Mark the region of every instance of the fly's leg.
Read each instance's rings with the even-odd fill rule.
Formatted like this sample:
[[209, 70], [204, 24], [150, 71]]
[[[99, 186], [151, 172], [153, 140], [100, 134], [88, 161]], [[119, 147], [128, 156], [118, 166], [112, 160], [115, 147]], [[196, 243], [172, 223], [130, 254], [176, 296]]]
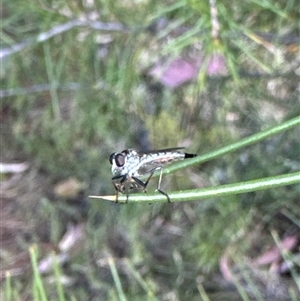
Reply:
[[[128, 203], [128, 199], [129, 195], [128, 186], [126, 184], [127, 176], [125, 175], [119, 175], [114, 177], [113, 176], [112, 181], [116, 191], [116, 198], [115, 203], [118, 203], [118, 199], [119, 193], [123, 194], [125, 190], [126, 194], [126, 203]], [[121, 178], [120, 182], [119, 183], [115, 183], [114, 180], [120, 179]]]
[[132, 177], [134, 181], [144, 189], [143, 192], [147, 192], [146, 189], [149, 182], [154, 173], [154, 172], [157, 169], [152, 170], [154, 171], [149, 171], [152, 173], [150, 175], [146, 181], [147, 182], [144, 182], [135, 177]]
[[[136, 183], [138, 185], [142, 187], [144, 192], [146, 192], [146, 189], [149, 182], [155, 171], [159, 169], [158, 168], [154, 168], [156, 169], [152, 171], [150, 175], [146, 181], [147, 182], [144, 182], [139, 179], [135, 177], [132, 177], [132, 178]], [[160, 175], [158, 184], [157, 189], [158, 192], [164, 195], [167, 199], [168, 203], [172, 203], [171, 202], [169, 195], [160, 188], [161, 187], [162, 173], [162, 167], [160, 167]], [[128, 189], [129, 190], [125, 182], [125, 186], [126, 196], [126, 204], [128, 201], [129, 193]]]
[[120, 190], [119, 185], [115, 184], [117, 183], [112, 182], [115, 188], [116, 192], [116, 196], [115, 203], [118, 203], [118, 197]]
[[146, 188], [148, 184], [148, 183], [150, 180], [155, 171], [161, 170], [160, 171], [160, 175], [158, 184], [157, 189], [157, 191], [165, 196], [166, 196], [168, 203], [171, 203], [170, 198], [167, 193], [160, 189], [162, 177], [162, 167], [160, 166], [154, 168], [149, 170], [148, 173], [151, 173], [146, 182], [145, 183], [138, 179], [134, 177], [133, 178], [137, 183], [143, 187], [146, 192]]
[[162, 169], [164, 168], [160, 167], [160, 174], [158, 183], [157, 190], [159, 192], [165, 196], [166, 196], [168, 203], [172, 203], [171, 202], [170, 198], [167, 193], [160, 189], [161, 185], [162, 175]]
[[126, 185], [128, 183], [123, 184], [125, 185], [125, 188], [124, 187], [126, 195], [126, 199], [125, 203], [127, 204], [128, 203], [129, 195], [129, 189], [128, 185]]
[[146, 190], [148, 183], [152, 176], [154, 172], [152, 172], [146, 181], [147, 182], [144, 182], [139, 179], [135, 177], [132, 177], [132, 178], [136, 183], [137, 184], [143, 188], [143, 192], [146, 192]]

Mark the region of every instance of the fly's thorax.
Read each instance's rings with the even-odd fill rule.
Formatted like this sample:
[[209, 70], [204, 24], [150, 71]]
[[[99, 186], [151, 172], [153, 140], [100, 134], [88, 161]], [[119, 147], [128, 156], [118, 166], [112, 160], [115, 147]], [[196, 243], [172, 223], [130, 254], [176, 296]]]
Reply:
[[131, 149], [129, 149], [125, 160], [126, 160], [125, 164], [126, 168], [126, 172], [129, 176], [130, 177], [134, 174], [139, 165], [140, 161], [140, 156], [135, 150]]

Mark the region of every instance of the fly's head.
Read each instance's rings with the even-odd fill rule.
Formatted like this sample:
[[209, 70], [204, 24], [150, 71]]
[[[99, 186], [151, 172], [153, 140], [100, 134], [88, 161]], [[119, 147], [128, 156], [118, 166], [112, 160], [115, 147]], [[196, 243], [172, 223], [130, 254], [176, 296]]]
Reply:
[[132, 169], [136, 163], [139, 157], [137, 152], [135, 150], [129, 149], [128, 150], [124, 150], [121, 152], [116, 152], [111, 154], [109, 158], [109, 161], [112, 166], [111, 168], [113, 176], [131, 175], [132, 171]]
[[115, 176], [119, 175], [123, 175], [125, 174], [124, 170], [126, 169], [126, 155], [127, 155], [126, 151], [122, 151], [121, 153], [117, 153], [117, 152], [111, 154], [109, 158], [109, 161], [112, 166], [111, 169], [113, 175]]

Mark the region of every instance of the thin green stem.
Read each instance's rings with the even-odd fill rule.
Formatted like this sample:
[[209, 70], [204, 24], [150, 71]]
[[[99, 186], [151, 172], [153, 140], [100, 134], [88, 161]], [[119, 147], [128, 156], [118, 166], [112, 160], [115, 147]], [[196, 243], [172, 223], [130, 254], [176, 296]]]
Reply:
[[158, 299], [156, 298], [152, 288], [151, 287], [143, 278], [140, 274], [139, 271], [137, 271], [133, 264], [127, 258], [126, 263], [128, 268], [131, 273], [136, 280], [141, 286], [147, 294], [148, 300], [149, 301], [158, 301]]
[[127, 301], [127, 299], [124, 293], [121, 282], [120, 278], [118, 274], [114, 259], [110, 256], [108, 259], [108, 263], [114, 280], [118, 295], [120, 301]]
[[50, 84], [51, 103], [52, 105], [53, 114], [56, 120], [59, 120], [60, 118], [59, 98], [57, 92], [58, 84], [54, 75], [54, 65], [51, 56], [51, 52], [50, 45], [47, 43], [44, 44], [44, 45], [46, 70]]
[[63, 285], [60, 280], [62, 276], [62, 275], [60, 267], [57, 256], [53, 253], [52, 256], [54, 264], [53, 267], [54, 272], [55, 276], [56, 286], [58, 296], [58, 300], [61, 301], [66, 301], [66, 299], [64, 293], [64, 289]]
[[[224, 185], [216, 187], [210, 187], [206, 188], [182, 191], [173, 192], [168, 194], [172, 202], [199, 201], [200, 199], [204, 199], [238, 194], [262, 190], [300, 183], [300, 172], [298, 172], [271, 177], [263, 178], [255, 180]], [[167, 200], [165, 196], [157, 193], [152, 195], [143, 193], [145, 194], [131, 194], [128, 201], [129, 203], [142, 202], [153, 203], [166, 202]], [[126, 197], [127, 196], [123, 195], [118, 198], [118, 203], [126, 203]], [[106, 196], [90, 196], [90, 198], [97, 198], [106, 199]], [[108, 200], [112, 200], [109, 196]]]
[[36, 245], [34, 245], [30, 247], [29, 250], [33, 272], [33, 285], [35, 286], [37, 295], [34, 298], [34, 300], [46, 301], [48, 300], [46, 294], [45, 288], [43, 283], [42, 278], [39, 272], [38, 265], [37, 253], [37, 249]]
[[12, 297], [12, 290], [11, 275], [9, 271], [6, 272], [5, 282], [5, 286], [6, 290], [5, 291], [6, 299], [7, 301], [11, 301], [13, 300]]
[[[226, 154], [258, 142], [262, 140], [270, 137], [292, 128], [300, 124], [300, 117], [296, 117], [273, 127], [264, 131], [255, 134], [249, 137], [243, 139], [237, 142], [221, 148], [206, 154], [198, 156], [194, 158], [175, 163], [170, 166], [165, 167], [163, 173], [166, 174], [172, 173], [181, 169], [188, 168], [186, 167], [197, 165], [204, 162], [211, 160]], [[158, 173], [153, 176], [157, 176], [160, 174]]]

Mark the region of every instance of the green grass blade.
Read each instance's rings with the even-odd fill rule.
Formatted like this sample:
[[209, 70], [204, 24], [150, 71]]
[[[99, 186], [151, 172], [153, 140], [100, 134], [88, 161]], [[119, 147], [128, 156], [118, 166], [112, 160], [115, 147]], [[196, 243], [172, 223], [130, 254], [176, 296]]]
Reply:
[[148, 300], [154, 301], [158, 301], [158, 299], [156, 298], [154, 293], [147, 283], [146, 283], [140, 275], [139, 273], [131, 263], [128, 259], [126, 262], [129, 269], [134, 277], [144, 290], [147, 294], [148, 298]]
[[[170, 166], [165, 167], [163, 173], [166, 174], [172, 173], [179, 170], [205, 162], [240, 149], [275, 135], [292, 128], [300, 124], [300, 117], [296, 117], [273, 127], [264, 131], [255, 134], [249, 137], [243, 139], [237, 142], [221, 148], [215, 151], [213, 151], [204, 155], [198, 156], [194, 158], [176, 163]], [[153, 175], [158, 176], [159, 174]]]
[[61, 301], [66, 301], [64, 294], [64, 290], [62, 284], [60, 280], [61, 278], [61, 272], [60, 268], [59, 263], [56, 256], [55, 257], [55, 253], [53, 253], [53, 263], [54, 261], [53, 268], [55, 276], [57, 290], [58, 296], [58, 300]]
[[[300, 183], [300, 172], [294, 172], [296, 173], [285, 174], [277, 176], [242, 182], [214, 187], [174, 192], [168, 194], [172, 202], [177, 202], [194, 201], [202, 199], [232, 195], [256, 191], [269, 189], [278, 187]], [[165, 196], [161, 194], [154, 194], [152, 195], [143, 193], [145, 194], [130, 194], [128, 203], [139, 202], [153, 203], [162, 202], [166, 202], [167, 200]], [[119, 203], [126, 203], [126, 197], [127, 196], [123, 195], [118, 198]], [[90, 198], [95, 199], [106, 199], [104, 196], [90, 196]], [[110, 196], [107, 199], [111, 200], [112, 200]]]
[[121, 301], [127, 301], [126, 297], [123, 290], [120, 278], [117, 271], [113, 257], [109, 257], [108, 260], [108, 261], [110, 268], [114, 281], [118, 293], [119, 299]]
[[5, 284], [5, 293], [6, 299], [4, 300], [11, 301], [12, 301], [12, 292], [11, 275], [9, 271], [7, 273], [6, 271]]
[[43, 283], [42, 278], [40, 274], [38, 269], [37, 256], [37, 247], [35, 246], [31, 246], [29, 249], [31, 261], [31, 263], [33, 271], [33, 284], [36, 290], [38, 295], [38, 299], [34, 299], [37, 300], [41, 301], [45, 301], [49, 300], [47, 298], [45, 289]]
[[197, 287], [203, 301], [210, 301], [210, 300], [202, 284], [198, 284], [198, 285]]
[[59, 98], [58, 95], [57, 90], [58, 84], [55, 78], [54, 73], [54, 65], [51, 56], [51, 52], [50, 45], [47, 43], [44, 44], [45, 59], [46, 69], [51, 89], [50, 88], [51, 99], [53, 114], [56, 120], [59, 120], [60, 118]]

